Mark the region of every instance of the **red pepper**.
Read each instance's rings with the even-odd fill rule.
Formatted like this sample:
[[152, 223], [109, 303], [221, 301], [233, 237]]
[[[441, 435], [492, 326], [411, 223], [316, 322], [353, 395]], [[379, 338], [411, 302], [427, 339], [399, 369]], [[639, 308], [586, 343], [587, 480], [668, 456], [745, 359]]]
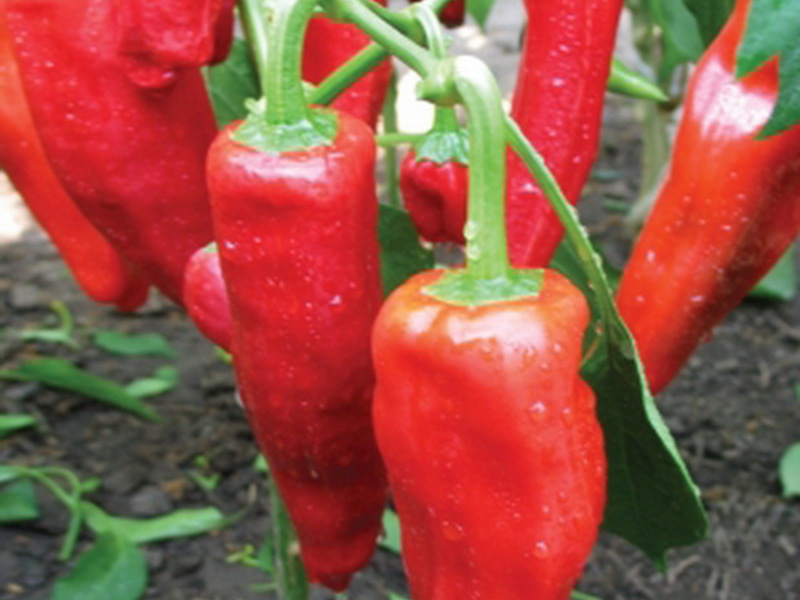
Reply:
[[370, 328], [381, 301], [376, 229], [377, 209], [374, 178], [374, 142], [368, 125], [341, 112], [334, 143], [286, 153], [264, 153], [232, 140], [233, 128], [225, 129], [210, 148], [208, 174], [221, 261], [233, 315], [232, 347], [237, 378], [252, 427], [294, 523], [309, 578], [337, 590], [345, 588], [352, 574], [370, 559], [379, 530], [386, 491], [383, 469], [372, 435], [370, 411], [374, 380], [369, 352]]
[[[623, 0], [524, 0], [529, 19], [513, 98], [512, 115], [526, 136], [542, 155], [566, 196], [573, 204], [577, 202], [597, 152], [604, 97]], [[512, 263], [517, 266], [546, 266], [563, 236], [563, 229], [539, 187], [535, 183], [519, 158], [512, 154], [509, 158], [509, 176], [507, 198], [507, 223]]]
[[[458, 27], [464, 23], [465, 19], [466, 5], [465, 0], [451, 0], [443, 7], [438, 16], [441, 23], [450, 28]], [[412, 3], [418, 2], [422, 0], [408, 0]]]
[[468, 171], [467, 165], [452, 161], [441, 163], [426, 159], [418, 160], [416, 153], [412, 150], [406, 156], [401, 164], [399, 184], [405, 201], [405, 205], [420, 235], [430, 242], [451, 242], [464, 244], [463, 230], [466, 216], [466, 195]]
[[465, 242], [463, 230], [466, 218], [468, 171], [468, 141], [465, 133], [460, 127], [452, 108], [437, 108], [433, 127], [406, 156], [401, 165], [399, 183], [408, 212], [419, 234], [429, 242], [452, 242], [461, 244]]
[[122, 26], [118, 21], [119, 2], [104, 0], [7, 0], [8, 19], [30, 108], [44, 148], [57, 176], [85, 215], [125, 257], [170, 298], [180, 302], [184, 266], [193, 252], [213, 239], [204, 175], [204, 157], [217, 128], [199, 69], [154, 64], [146, 68], [118, 49]]
[[583, 295], [559, 273], [546, 270], [539, 295], [469, 306], [442, 301], [429, 292], [443, 274], [435, 271], [413, 277], [390, 296], [380, 313], [374, 329], [373, 348], [377, 380], [374, 415], [377, 436], [401, 522], [403, 554], [414, 600], [448, 600], [459, 598], [566, 600], [595, 541], [605, 502], [605, 463], [602, 434], [594, 412], [595, 400], [592, 390], [580, 379], [581, 343], [589, 315]]
[[742, 79], [735, 78], [735, 55], [743, 34], [750, 0], [739, 0], [727, 25], [702, 58], [690, 79], [685, 105], [673, 149], [669, 171], [623, 275], [618, 297], [619, 307], [637, 343], [653, 393], [658, 393], [669, 383], [698, 346], [786, 251], [800, 231], [800, 126], [764, 140], [756, 137], [768, 120], [778, 96], [778, 65], [775, 59]]
[[[305, 40], [303, 60], [303, 78], [313, 84], [318, 84], [339, 67], [370, 43], [371, 39], [354, 25], [332, 21], [325, 16], [319, 15], [312, 18], [309, 22]], [[332, 107], [357, 117], [374, 128], [380, 115], [391, 78], [392, 71], [391, 62], [386, 60], [351, 86], [331, 103]], [[385, 6], [387, 0], [375, 0]]]
[[225, 350], [230, 351], [232, 326], [228, 296], [223, 277], [216, 242], [196, 251], [189, 260], [184, 276], [183, 298], [185, 309], [200, 332], [211, 341]]
[[84, 216], [65, 192], [53, 173], [37, 136], [22, 88], [13, 54], [4, 11], [0, 7], [0, 165], [22, 196], [27, 206], [47, 233], [86, 294], [97, 302], [115, 304], [122, 310], [133, 310], [146, 301], [149, 285], [145, 280], [134, 273], [121, 256]]

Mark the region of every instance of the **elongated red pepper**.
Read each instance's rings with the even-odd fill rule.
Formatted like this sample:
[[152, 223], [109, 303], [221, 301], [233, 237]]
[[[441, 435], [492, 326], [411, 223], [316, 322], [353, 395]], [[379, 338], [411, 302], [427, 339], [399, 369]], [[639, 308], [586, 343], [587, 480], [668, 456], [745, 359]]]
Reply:
[[13, 54], [4, 11], [0, 5], [0, 167], [5, 171], [39, 224], [43, 227], [85, 293], [96, 302], [115, 304], [122, 310], [134, 310], [146, 300], [149, 284], [141, 277], [135, 274], [119, 254], [78, 209], [62, 187], [53, 173], [39, 141], [22, 88]]
[[[303, 63], [303, 78], [312, 83], [318, 84], [339, 67], [370, 43], [371, 39], [354, 25], [333, 21], [322, 15], [312, 17], [309, 23], [305, 43]], [[390, 61], [386, 60], [351, 86], [334, 100], [331, 106], [357, 117], [374, 128], [380, 115], [391, 77], [392, 68]], [[375, 0], [385, 6], [387, 0]]]
[[206, 151], [217, 129], [201, 75], [196, 68], [179, 68], [166, 64], [143, 70], [131, 57], [119, 51], [121, 1], [109, 0], [7, 0], [8, 18], [25, 90], [42, 144], [57, 176], [81, 210], [114, 246], [168, 296], [180, 303], [184, 267], [190, 255], [213, 238], [203, 167]]
[[755, 138], [768, 119], [778, 97], [778, 65], [775, 59], [742, 79], [735, 78], [735, 55], [743, 34], [750, 0], [739, 0], [726, 26], [702, 58], [690, 79], [686, 101], [673, 149], [669, 171], [623, 275], [618, 297], [620, 310], [636, 340], [650, 386], [655, 394], [668, 384], [698, 346], [786, 251], [800, 231], [800, 127], [796, 126], [782, 134], [761, 140]]
[[[302, 556], [309, 579], [339, 591], [346, 587], [353, 573], [371, 558], [380, 528], [386, 493], [385, 475], [372, 432], [371, 408], [374, 379], [369, 347], [371, 326], [382, 299], [376, 230], [378, 205], [375, 194], [373, 130], [361, 120], [336, 110], [308, 108], [300, 79], [303, 35], [317, 0], [284, 0], [270, 4], [272, 17], [265, 40], [256, 26], [249, 27], [258, 46], [268, 42], [268, 50], [256, 55], [281, 56], [284, 60], [259, 63], [266, 94], [266, 112], [252, 112], [245, 122], [225, 129], [214, 142], [208, 156], [208, 179], [221, 262], [233, 318], [232, 349], [236, 374], [249, 420], [297, 532]], [[255, 0], [243, 3], [248, 24], [262, 16], [261, 2]]]
[[[512, 115], [533, 145], [542, 155], [566, 196], [573, 204], [577, 202], [597, 152], [605, 89], [609, 73], [622, 0], [524, 0], [529, 19], [513, 98]], [[541, 191], [518, 158], [512, 155], [509, 159], [509, 176], [507, 198], [507, 221], [512, 264], [519, 266], [546, 266], [563, 236], [563, 229]]]
[[200, 332], [211, 341], [225, 350], [230, 351], [232, 326], [228, 296], [223, 277], [216, 242], [194, 252], [188, 263], [185, 271], [183, 297], [186, 311]]
[[583, 295], [558, 273], [547, 270], [538, 296], [468, 307], [439, 300], [428, 291], [442, 275], [431, 271], [417, 276], [393, 292], [378, 316], [373, 339], [377, 384], [374, 413], [376, 432], [401, 522], [403, 554], [414, 600], [450, 600], [456, 598], [567, 600], [595, 540], [605, 501], [605, 463], [602, 434], [594, 412], [594, 393], [579, 377], [582, 338], [589, 314]]

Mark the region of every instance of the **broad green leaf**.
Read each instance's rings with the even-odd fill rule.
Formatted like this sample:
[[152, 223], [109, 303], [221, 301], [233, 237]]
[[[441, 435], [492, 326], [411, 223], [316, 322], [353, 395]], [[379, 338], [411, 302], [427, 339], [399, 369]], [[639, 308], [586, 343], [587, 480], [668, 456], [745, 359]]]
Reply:
[[6, 483], [17, 479], [23, 475], [20, 467], [9, 465], [0, 465], [0, 484]]
[[672, 54], [672, 58], [663, 62], [675, 62], [696, 61], [704, 51], [704, 46], [699, 25], [693, 14], [689, 10], [683, 0], [647, 0], [648, 7], [654, 20], [661, 28], [667, 52]]
[[245, 106], [245, 100], [259, 98], [261, 94], [259, 88], [258, 75], [252, 60], [247, 43], [242, 40], [235, 40], [228, 58], [225, 62], [207, 69], [207, 81], [217, 122], [221, 128], [236, 120], [243, 119], [248, 115]]
[[793, 245], [789, 250], [761, 281], [750, 292], [748, 296], [779, 301], [789, 301], [797, 294], [797, 276], [795, 266], [795, 250]]
[[472, 16], [482, 29], [484, 28], [496, 0], [467, 0], [467, 11]]
[[49, 387], [69, 391], [91, 399], [106, 403], [145, 419], [153, 421], [161, 420], [156, 413], [137, 398], [131, 395], [117, 383], [82, 370], [66, 360], [55, 358], [40, 358], [27, 361], [15, 369], [0, 371], [0, 379], [36, 382]]
[[80, 506], [87, 525], [97, 534], [112, 532], [129, 540], [135, 544], [144, 544], [178, 538], [195, 536], [228, 526], [230, 520], [217, 509], [213, 507], [194, 509], [181, 509], [165, 515], [148, 519], [132, 519], [111, 516], [95, 505], [84, 501]]
[[23, 341], [38, 341], [42, 342], [63, 344], [72, 348], [78, 348], [79, 344], [73, 339], [74, 327], [72, 316], [67, 307], [62, 301], [55, 301], [51, 303], [51, 307], [58, 319], [58, 326], [55, 328], [46, 328], [24, 331], [19, 335]]
[[382, 522], [383, 528], [383, 534], [379, 541], [379, 545], [385, 549], [400, 554], [401, 552], [401, 544], [400, 523], [397, 514], [390, 509], [386, 509], [383, 514], [383, 518]]
[[697, 22], [705, 46], [708, 47], [715, 38], [727, 20], [734, 6], [734, 0], [683, 0], [689, 10], [694, 16]]
[[788, 448], [780, 460], [779, 471], [780, 480], [782, 485], [784, 497], [788, 498], [800, 496], [800, 443], [795, 443]]
[[147, 566], [144, 556], [133, 542], [108, 530], [100, 535], [93, 546], [78, 559], [72, 571], [67, 575], [56, 582], [50, 600], [137, 600], [145, 591], [148, 578]]
[[0, 524], [18, 522], [32, 520], [39, 517], [39, 511], [34, 484], [30, 479], [22, 479], [11, 483], [0, 489]]
[[119, 355], [134, 356], [144, 355], [161, 356], [174, 359], [177, 355], [163, 335], [155, 333], [135, 334], [127, 334], [115, 331], [98, 331], [95, 335], [93, 340], [96, 345], [107, 352]]
[[381, 267], [384, 293], [388, 294], [415, 273], [433, 267], [434, 263], [433, 253], [421, 247], [418, 240], [418, 235], [407, 213], [399, 209], [381, 205], [379, 216], [379, 235], [381, 250]]
[[163, 394], [175, 388], [179, 382], [179, 375], [177, 370], [173, 367], [165, 366], [157, 369], [151, 377], [137, 379], [125, 386], [127, 393], [137, 398], [144, 398]]
[[37, 420], [33, 415], [23, 414], [5, 414], [0, 416], [0, 439], [3, 439], [20, 430], [32, 427], [37, 425]]
[[588, 334], [590, 341], [581, 374], [596, 394], [598, 415], [603, 429], [608, 467], [608, 497], [603, 527], [641, 548], [659, 567], [665, 567], [665, 552], [673, 547], [695, 543], [705, 537], [708, 525], [699, 494], [648, 389], [642, 365], [631, 335], [619, 314], [600, 258], [594, 250], [585, 229], [578, 221], [574, 210], [558, 190], [557, 182], [545, 167], [543, 158], [535, 152], [517, 126], [508, 118], [506, 128], [509, 141], [538, 181], [567, 227], [568, 251], [573, 254], [570, 261], [581, 267], [571, 279], [585, 294], [593, 314]]
[[777, 103], [770, 119], [760, 133], [760, 137], [767, 137], [784, 131], [800, 122], [800, 46], [797, 41], [800, 30], [800, 13], [796, 0], [753, 0], [749, 13], [745, 36], [739, 48], [737, 59], [737, 75], [741, 77], [753, 71], [775, 56], [779, 56], [779, 94]]

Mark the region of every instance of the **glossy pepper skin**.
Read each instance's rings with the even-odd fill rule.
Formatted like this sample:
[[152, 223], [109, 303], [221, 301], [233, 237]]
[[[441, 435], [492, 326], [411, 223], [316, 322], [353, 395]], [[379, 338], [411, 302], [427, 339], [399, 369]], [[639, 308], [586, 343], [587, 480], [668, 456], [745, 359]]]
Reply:
[[53, 173], [39, 141], [24, 94], [13, 54], [2, 5], [0, 7], [0, 168], [6, 173], [37, 221], [47, 233], [83, 290], [91, 298], [99, 303], [115, 304], [121, 310], [135, 310], [147, 299], [149, 284], [134, 272], [121, 256], [76, 207]]
[[623, 275], [618, 295], [619, 308], [636, 341], [650, 386], [655, 394], [669, 383], [696, 348], [780, 258], [800, 232], [800, 127], [796, 126], [783, 133], [760, 141], [755, 138], [770, 116], [778, 96], [778, 64], [773, 60], [742, 79], [735, 78], [735, 55], [744, 31], [750, 0], [739, 0], [729, 21], [698, 64], [690, 80], [685, 105], [673, 149], [669, 171]]
[[180, 303], [184, 268], [191, 254], [213, 238], [204, 173], [205, 153], [217, 130], [199, 69], [162, 64], [149, 64], [144, 69], [137, 57], [119, 51], [121, 0], [6, 0], [9, 24], [27, 98], [43, 146], [57, 176], [81, 210], [112, 244], [167, 296]]
[[[313, 84], [319, 83], [370, 43], [371, 39], [355, 25], [333, 21], [324, 16], [318, 15], [309, 20], [305, 41], [303, 57], [303, 78]], [[391, 78], [392, 69], [390, 60], [386, 60], [351, 86], [331, 103], [332, 107], [357, 117], [374, 128], [380, 115]], [[380, 0], [379, 3], [385, 6], [386, 0]]]
[[459, 162], [451, 161], [440, 163], [425, 159], [418, 160], [414, 150], [408, 152], [401, 165], [399, 180], [399, 184], [407, 210], [419, 234], [429, 242], [451, 242], [461, 244], [465, 242], [463, 231], [466, 218], [468, 166]]
[[[466, 0], [450, 0], [438, 14], [441, 23], [450, 28], [454, 28], [463, 24], [465, 20], [466, 4]], [[418, 2], [421, 0], [410, 0], [411, 3]]]
[[232, 327], [229, 302], [221, 267], [217, 246], [214, 242], [194, 253], [187, 264], [184, 279], [183, 299], [186, 311], [200, 332], [213, 343], [227, 351], [231, 349], [231, 331]]
[[[622, 0], [524, 0], [529, 19], [516, 82], [511, 113], [526, 136], [541, 154], [570, 202], [577, 203], [597, 152], [605, 90], [610, 68], [619, 18], [623, 4]], [[563, 229], [542, 192], [517, 156], [510, 152], [507, 191], [507, 224], [512, 264], [519, 267], [546, 267], [563, 236]]]
[[360, 120], [340, 112], [334, 143], [291, 152], [261, 152], [232, 140], [232, 127], [224, 130], [211, 147], [208, 159], [208, 177], [222, 268], [229, 295], [233, 324], [232, 348], [237, 378], [248, 417], [297, 532], [308, 577], [335, 590], [345, 589], [353, 573], [370, 560], [379, 533], [386, 494], [385, 475], [372, 433], [371, 408], [374, 380], [369, 348], [370, 330], [381, 301], [376, 227], [377, 211], [374, 175], [374, 146], [372, 130]]
[[377, 380], [374, 413], [376, 433], [401, 523], [403, 555], [414, 600], [448, 600], [459, 598], [567, 600], [596, 539], [604, 508], [606, 467], [601, 430], [596, 418], [594, 393], [579, 377], [582, 336], [590, 315], [582, 294], [560, 274], [547, 270], [539, 296], [469, 307], [447, 303], [430, 295], [425, 289], [438, 280], [442, 272], [429, 271], [414, 277], [390, 295], [373, 328], [373, 349]]

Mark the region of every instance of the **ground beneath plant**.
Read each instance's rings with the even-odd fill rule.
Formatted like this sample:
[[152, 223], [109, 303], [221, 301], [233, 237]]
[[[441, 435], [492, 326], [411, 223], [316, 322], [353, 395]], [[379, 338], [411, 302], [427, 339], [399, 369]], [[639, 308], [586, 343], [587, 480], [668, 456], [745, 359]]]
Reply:
[[[33, 412], [42, 426], [0, 441], [0, 464], [62, 465], [87, 478], [100, 477], [103, 485], [89, 498], [112, 514], [133, 517], [155, 516], [179, 508], [213, 505], [230, 514], [247, 508], [244, 519], [212, 535], [150, 545], [145, 549], [151, 576], [146, 598], [156, 600], [253, 600], [270, 596], [251, 587], [268, 580], [258, 570], [228, 561], [248, 546], [261, 546], [268, 528], [267, 497], [262, 475], [253, 469], [256, 450], [243, 415], [235, 401], [232, 372], [180, 311], [157, 296], [136, 314], [122, 314], [85, 300], [43, 234], [28, 224], [5, 180], [0, 183], [0, 343], [0, 369], [10, 368], [33, 356], [61, 356], [92, 372], [123, 382], [150, 374], [165, 363], [178, 368], [181, 381], [176, 389], [148, 402], [165, 418], [162, 424], [148, 423], [77, 396], [26, 383], [0, 382], [0, 413]], [[669, 553], [670, 570], [659, 574], [638, 550], [611, 535], [602, 535], [578, 588], [606, 600], [800, 600], [800, 505], [781, 498], [776, 464], [788, 444], [800, 440], [800, 406], [792, 387], [800, 382], [800, 299], [787, 303], [747, 302], [731, 315], [658, 402], [701, 491], [712, 524], [707, 541]], [[626, 232], [609, 199], [631, 202], [635, 196], [640, 134], [630, 100], [611, 99], [606, 116], [606, 131], [595, 176], [587, 187], [582, 216], [604, 242], [611, 261], [621, 265], [630, 246]], [[39, 493], [43, 516], [35, 522], [0, 528], [0, 600], [42, 600], [48, 598], [53, 582], [71, 568], [56, 558], [66, 523], [66, 512], [44, 491]], [[479, 49], [495, 68], [507, 90], [513, 79], [518, 18], [507, 12], [492, 20], [489, 43], [469, 31], [457, 43]], [[90, 342], [96, 330], [163, 333], [175, 349], [179, 358], [125, 358], [104, 353]], [[408, 595], [401, 564], [397, 556], [380, 549], [370, 565], [354, 578], [348, 596], [354, 600], [381, 600], [390, 591]], [[77, 321], [80, 350], [22, 341], [18, 334], [28, 329], [52, 325], [51, 301], [64, 301]], [[190, 478], [198, 456], [208, 459], [207, 473], [220, 475], [218, 486], [206, 492]], [[322, 589], [313, 591], [316, 600], [333, 597]], [[81, 548], [92, 541], [83, 537]]]

